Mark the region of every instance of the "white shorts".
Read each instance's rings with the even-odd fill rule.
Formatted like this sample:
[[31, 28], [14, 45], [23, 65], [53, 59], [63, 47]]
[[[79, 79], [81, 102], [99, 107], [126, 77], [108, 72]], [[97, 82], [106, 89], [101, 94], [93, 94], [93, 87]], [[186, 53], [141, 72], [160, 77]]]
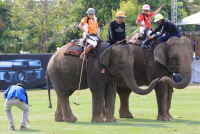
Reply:
[[94, 46], [93, 47], [94, 49], [97, 45], [97, 43], [99, 40], [97, 36], [89, 36], [89, 38], [87, 40], [88, 43]]

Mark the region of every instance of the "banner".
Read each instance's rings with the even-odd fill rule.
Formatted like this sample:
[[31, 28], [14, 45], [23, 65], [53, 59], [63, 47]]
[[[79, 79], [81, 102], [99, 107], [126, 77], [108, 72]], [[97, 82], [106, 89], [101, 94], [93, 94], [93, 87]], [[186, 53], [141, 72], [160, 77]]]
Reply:
[[46, 68], [49, 61], [52, 55], [53, 54], [2, 54], [4, 55], [0, 55], [0, 90], [6, 90], [10, 85], [14, 85], [18, 83], [23, 83], [26, 88], [28, 89], [41, 88], [46, 85]]
[[199, 84], [200, 80], [200, 61], [199, 57], [195, 57], [197, 58], [193, 59], [192, 64], [192, 75], [191, 82], [198, 82]]

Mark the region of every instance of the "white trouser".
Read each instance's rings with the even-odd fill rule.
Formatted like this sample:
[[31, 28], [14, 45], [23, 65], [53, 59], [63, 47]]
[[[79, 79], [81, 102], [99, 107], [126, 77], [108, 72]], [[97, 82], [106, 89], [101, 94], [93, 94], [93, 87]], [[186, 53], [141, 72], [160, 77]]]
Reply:
[[97, 36], [89, 36], [89, 38], [87, 40], [88, 43], [94, 46], [93, 47], [94, 49], [97, 45], [97, 41], [99, 40]]
[[6, 99], [4, 107], [4, 109], [6, 113], [7, 117], [10, 122], [10, 126], [13, 126], [14, 124], [14, 122], [11, 110], [12, 107], [15, 106], [22, 110], [23, 111], [21, 124], [19, 125], [23, 126], [26, 126], [26, 121], [28, 118], [29, 109], [28, 105], [24, 102], [19, 100], [20, 99], [12, 99], [8, 100]]

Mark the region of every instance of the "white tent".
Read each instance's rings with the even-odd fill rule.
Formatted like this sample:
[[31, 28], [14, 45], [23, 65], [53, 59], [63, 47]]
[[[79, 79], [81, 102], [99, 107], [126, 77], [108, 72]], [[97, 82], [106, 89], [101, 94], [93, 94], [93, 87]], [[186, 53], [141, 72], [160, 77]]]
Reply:
[[182, 22], [178, 23], [177, 25], [184, 25], [193, 24], [200, 25], [200, 12], [198, 12], [196, 13], [191, 15], [187, 17], [182, 19]]

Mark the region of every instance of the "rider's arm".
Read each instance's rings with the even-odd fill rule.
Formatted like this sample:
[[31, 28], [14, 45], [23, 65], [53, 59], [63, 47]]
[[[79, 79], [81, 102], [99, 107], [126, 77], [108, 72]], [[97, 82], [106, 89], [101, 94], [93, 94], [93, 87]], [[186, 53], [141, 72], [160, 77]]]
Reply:
[[100, 38], [100, 32], [98, 28], [98, 22], [96, 25], [96, 29], [95, 29], [98, 37]]
[[83, 27], [83, 25], [80, 21], [80, 24], [78, 26], [83, 32], [87, 32]]
[[96, 27], [97, 36], [100, 38], [100, 30], [99, 32], [98, 27]]
[[151, 36], [157, 32], [162, 28], [162, 24], [160, 24], [154, 31], [150, 33]]
[[[124, 25], [124, 39], [126, 39], [126, 32], [125, 27], [125, 23], [123, 21]], [[126, 40], [122, 43], [126, 44], [127, 43]]]
[[165, 7], [165, 4], [161, 4], [163, 5], [159, 7], [154, 13], [154, 15], [155, 15], [160, 12], [161, 9]]
[[114, 32], [113, 34], [114, 30], [112, 21], [109, 26], [109, 29], [108, 30], [111, 42], [115, 44], [117, 42], [114, 36]]
[[154, 15], [155, 15], [160, 12], [160, 11], [163, 6], [163, 5], [159, 7], [154, 13]]
[[78, 26], [83, 32], [87, 32], [83, 27], [84, 24], [86, 23], [87, 19], [85, 16], [81, 21], [79, 25]]
[[161, 32], [154, 37], [155, 38], [159, 37], [163, 35], [167, 29], [167, 23], [163, 23], [161, 24], [160, 25], [160, 29], [159, 29], [160, 31]]

